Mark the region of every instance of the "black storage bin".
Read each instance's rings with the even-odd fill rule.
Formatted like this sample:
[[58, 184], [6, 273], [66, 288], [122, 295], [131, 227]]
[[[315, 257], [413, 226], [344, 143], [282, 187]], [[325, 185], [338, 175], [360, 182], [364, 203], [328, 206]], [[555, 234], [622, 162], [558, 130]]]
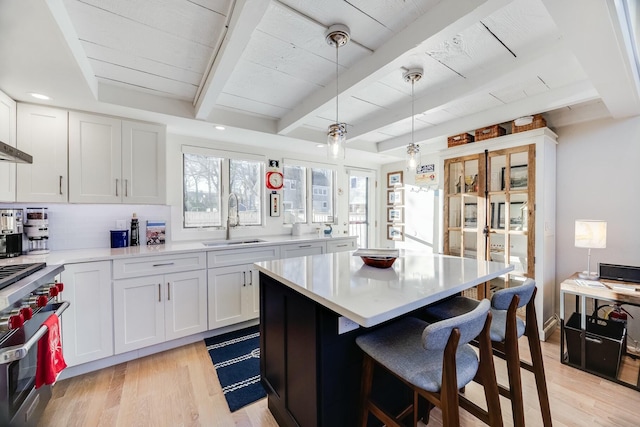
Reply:
[[[602, 375], [616, 379], [617, 378], [622, 352], [622, 346], [626, 332], [625, 324], [621, 322], [597, 318], [587, 315], [586, 320], [585, 365], [586, 369], [596, 372]], [[565, 331], [569, 364], [581, 366], [581, 336], [580, 313], [573, 313], [565, 326]]]

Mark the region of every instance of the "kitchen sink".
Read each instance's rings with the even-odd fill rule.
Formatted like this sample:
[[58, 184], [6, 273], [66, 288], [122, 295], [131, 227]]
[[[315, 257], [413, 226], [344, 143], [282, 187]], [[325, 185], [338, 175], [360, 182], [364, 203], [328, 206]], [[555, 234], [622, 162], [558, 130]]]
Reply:
[[204, 246], [211, 247], [226, 246], [230, 246], [248, 244], [264, 242], [264, 240], [258, 239], [245, 239], [241, 240], [219, 240], [206, 242], [202, 242]]

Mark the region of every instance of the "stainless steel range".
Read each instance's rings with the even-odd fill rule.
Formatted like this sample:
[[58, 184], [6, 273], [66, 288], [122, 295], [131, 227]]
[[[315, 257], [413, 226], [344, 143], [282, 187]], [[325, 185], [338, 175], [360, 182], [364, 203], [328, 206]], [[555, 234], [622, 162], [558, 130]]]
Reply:
[[35, 426], [51, 397], [51, 386], [47, 385], [35, 389], [35, 377], [37, 362], [37, 344], [47, 331], [47, 327], [43, 323], [54, 311], [59, 317], [70, 304], [62, 300], [60, 295], [65, 285], [55, 282], [55, 277], [65, 269], [62, 265], [48, 266], [44, 263], [22, 264], [14, 264], [0, 265], [0, 426]]

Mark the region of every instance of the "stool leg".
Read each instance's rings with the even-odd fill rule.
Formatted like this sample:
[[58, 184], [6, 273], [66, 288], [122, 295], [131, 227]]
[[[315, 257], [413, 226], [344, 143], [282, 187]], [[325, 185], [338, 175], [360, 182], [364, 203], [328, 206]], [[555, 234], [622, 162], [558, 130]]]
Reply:
[[518, 341], [516, 317], [516, 312], [520, 298], [516, 295], [512, 300], [507, 313], [504, 347], [509, 381], [510, 397], [513, 415], [514, 427], [524, 427], [525, 423], [523, 398]]
[[484, 327], [478, 338], [480, 359], [479, 357], [479, 373], [484, 391], [487, 405], [487, 411], [489, 419], [489, 425], [493, 427], [502, 427], [503, 423], [499, 397], [499, 391], [496, 376], [491, 343], [489, 334], [492, 315], [489, 311]]
[[364, 353], [363, 360], [363, 366], [361, 382], [361, 387], [360, 406], [361, 410], [359, 420], [359, 426], [363, 427], [367, 427], [369, 407], [368, 406], [372, 387], [374, 363], [370, 356]]
[[544, 427], [552, 427], [552, 421], [545, 374], [538, 330], [537, 325], [537, 318], [534, 305], [535, 291], [526, 309], [526, 328], [525, 333], [528, 339], [534, 373], [542, 416]]

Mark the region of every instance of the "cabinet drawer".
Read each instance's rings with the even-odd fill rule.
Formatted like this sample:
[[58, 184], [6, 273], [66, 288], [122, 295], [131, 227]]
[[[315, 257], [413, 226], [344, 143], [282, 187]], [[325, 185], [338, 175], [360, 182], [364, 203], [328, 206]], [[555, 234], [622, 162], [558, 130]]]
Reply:
[[113, 279], [119, 279], [144, 276], [193, 270], [206, 268], [206, 260], [204, 251], [199, 253], [194, 253], [176, 254], [168, 256], [141, 257], [137, 257], [126, 259], [117, 259], [113, 261]]
[[216, 267], [244, 264], [275, 259], [280, 258], [280, 247], [275, 245], [273, 246], [260, 246], [236, 249], [225, 249], [207, 252], [207, 264], [209, 268]]
[[286, 258], [306, 256], [310, 255], [323, 254], [326, 252], [326, 245], [324, 241], [319, 242], [304, 242], [293, 244], [287, 244], [281, 246], [281, 257]]
[[356, 240], [354, 237], [353, 239], [335, 240], [326, 241], [327, 253], [356, 250]]

